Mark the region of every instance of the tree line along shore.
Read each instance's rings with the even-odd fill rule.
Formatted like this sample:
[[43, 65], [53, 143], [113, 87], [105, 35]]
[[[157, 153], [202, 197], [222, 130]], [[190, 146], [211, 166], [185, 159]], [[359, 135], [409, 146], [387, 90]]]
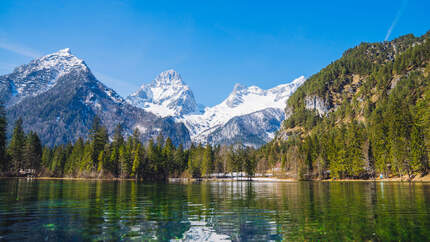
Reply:
[[[175, 147], [169, 138], [165, 139], [161, 135], [145, 144], [140, 141], [138, 129], [133, 134], [125, 139], [120, 125], [117, 126], [110, 142], [106, 127], [101, 124], [99, 119], [95, 118], [88, 140], [80, 138], [73, 144], [66, 144], [53, 147], [43, 146], [37, 134], [31, 131], [25, 134], [20, 119], [16, 121], [10, 141], [6, 140], [6, 121], [4, 111], [0, 117], [1, 157], [1, 176], [8, 177], [30, 176], [43, 178], [118, 179], [156, 180], [167, 180], [168, 178], [232, 180], [240, 174], [241, 179], [255, 178], [254, 180], [289, 181], [294, 180], [375, 180], [410, 180], [415, 178], [410, 176], [404, 177], [382, 171], [383, 179], [379, 178], [380, 174], [356, 176], [334, 176], [330, 174], [330, 170], [323, 171], [322, 176], [305, 174], [299, 160], [305, 157], [311, 158], [313, 150], [302, 148], [291, 146], [296, 140], [292, 139], [288, 142], [267, 145], [257, 149], [241, 146], [228, 146], [192, 145], [187, 150], [181, 145]], [[353, 151], [337, 150], [336, 152], [357, 154]], [[284, 149], [290, 149], [294, 147], [294, 152], [283, 153]], [[416, 175], [416, 180], [429, 180]], [[299, 145], [305, 146], [309, 139]]]

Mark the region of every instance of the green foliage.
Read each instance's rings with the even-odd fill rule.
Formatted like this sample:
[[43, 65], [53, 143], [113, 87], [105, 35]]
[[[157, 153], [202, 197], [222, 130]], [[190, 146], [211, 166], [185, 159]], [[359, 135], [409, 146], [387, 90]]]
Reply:
[[[342, 57], [308, 79], [289, 99], [286, 111], [289, 115], [281, 131], [290, 136], [287, 141], [276, 140], [264, 146], [258, 151], [259, 163], [264, 164], [268, 162], [270, 167], [281, 166], [285, 172], [293, 171], [300, 178], [359, 178], [372, 177], [382, 172], [386, 176], [394, 175], [411, 177], [428, 172], [428, 160], [430, 144], [430, 40], [428, 34], [417, 38], [412, 35], [407, 35], [390, 42], [369, 44], [364, 43], [345, 52]], [[314, 111], [307, 108], [305, 103], [315, 97], [319, 98], [330, 111], [321, 117]]]
[[39, 170], [41, 166], [42, 152], [42, 145], [40, 140], [37, 134], [33, 132], [29, 132], [27, 135], [23, 152], [23, 168], [28, 169], [32, 169]]
[[9, 168], [9, 166], [6, 146], [7, 148], [7, 121], [5, 112], [3, 104], [0, 103], [0, 173], [2, 172], [6, 172]]
[[18, 172], [20, 168], [24, 168], [23, 163], [23, 153], [25, 142], [25, 134], [22, 125], [23, 122], [22, 119], [18, 119], [15, 123], [15, 125], [10, 143], [8, 148], [8, 152], [11, 160], [11, 168], [10, 168], [12, 173], [16, 173]]

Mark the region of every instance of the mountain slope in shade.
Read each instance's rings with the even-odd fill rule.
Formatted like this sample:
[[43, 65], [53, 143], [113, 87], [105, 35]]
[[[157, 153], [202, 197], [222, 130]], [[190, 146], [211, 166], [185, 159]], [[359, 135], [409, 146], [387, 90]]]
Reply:
[[252, 113], [231, 118], [228, 122], [213, 129], [208, 132], [204, 132], [198, 137], [202, 140], [206, 140], [209, 144], [222, 144], [231, 145], [239, 143], [249, 146], [258, 147], [270, 141], [275, 137], [275, 133], [279, 130], [281, 124], [284, 119], [285, 115], [282, 109], [274, 108], [266, 108]]
[[183, 81], [179, 73], [173, 70], [168, 70], [159, 74], [151, 83], [142, 85], [140, 89], [136, 92], [127, 97], [127, 102], [137, 107], [139, 107], [158, 115], [162, 117], [173, 116], [179, 116], [195, 112], [197, 111], [197, 105], [192, 92], [188, 86]]
[[95, 78], [86, 64], [71, 53], [69, 49], [65, 49], [35, 60], [26, 65], [18, 67], [11, 74], [0, 76], [0, 93], [3, 101], [6, 105], [7, 116], [10, 123], [20, 117], [24, 120], [24, 129], [36, 131], [46, 145], [55, 145], [74, 141], [79, 137], [87, 137], [94, 118], [98, 116], [111, 133], [118, 123], [122, 124], [126, 134], [131, 134], [136, 127], [141, 131], [143, 142], [161, 133], [166, 137], [170, 137], [175, 144], [181, 143], [186, 145], [190, 143], [188, 131], [184, 125], [175, 122], [170, 118], [162, 118], [129, 104], [113, 90], [108, 88]]

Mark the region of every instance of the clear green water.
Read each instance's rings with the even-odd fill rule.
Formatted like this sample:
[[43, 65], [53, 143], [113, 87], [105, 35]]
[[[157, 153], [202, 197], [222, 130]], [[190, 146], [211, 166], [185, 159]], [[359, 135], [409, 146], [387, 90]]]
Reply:
[[33, 240], [37, 241], [122, 240], [160, 240], [164, 241], [175, 240], [219, 241], [223, 240], [244, 241], [286, 240], [290, 241], [313, 240], [373, 240], [382, 241], [393, 240], [416, 241], [430, 240], [430, 184], [346, 182], [342, 183], [314, 182], [282, 183], [256, 182], [216, 182], [197, 184], [151, 184], [128, 181], [117, 182], [111, 181], [84, 181], [0, 179], [0, 240]]

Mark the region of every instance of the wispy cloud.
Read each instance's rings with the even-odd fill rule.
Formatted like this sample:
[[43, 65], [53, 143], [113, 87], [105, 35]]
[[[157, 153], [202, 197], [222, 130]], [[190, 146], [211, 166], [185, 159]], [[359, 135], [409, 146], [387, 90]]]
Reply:
[[0, 39], [0, 48], [5, 50], [10, 51], [17, 54], [27, 57], [35, 58], [41, 56], [41, 53], [32, 49], [16, 43], [13, 43], [9, 42], [4, 39]]
[[386, 34], [384, 41], [387, 41], [391, 34], [393, 30], [403, 13], [405, 9], [408, 2], [408, 0], [403, 0], [402, 3], [401, 7], [398, 11], [395, 17], [395, 18], [392, 23]]
[[129, 82], [112, 77], [103, 73], [98, 72], [94, 72], [94, 74], [97, 78], [99, 80], [108, 86], [116, 91], [122, 96], [126, 96], [130, 94], [131, 90], [135, 90], [139, 87], [135, 85], [134, 85]]

